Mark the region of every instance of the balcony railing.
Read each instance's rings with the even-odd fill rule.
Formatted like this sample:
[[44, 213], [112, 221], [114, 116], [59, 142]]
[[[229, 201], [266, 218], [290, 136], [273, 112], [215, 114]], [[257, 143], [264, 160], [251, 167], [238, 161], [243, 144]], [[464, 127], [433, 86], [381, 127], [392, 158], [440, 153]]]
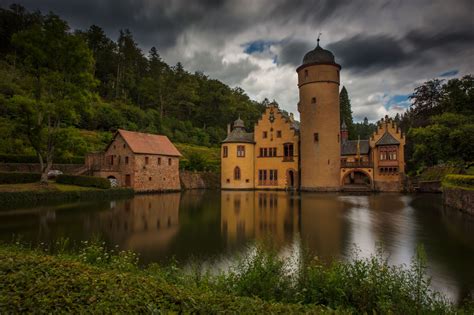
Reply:
[[345, 161], [341, 161], [341, 167], [348, 168], [373, 168], [373, 162], [371, 161], [359, 161], [353, 162]]

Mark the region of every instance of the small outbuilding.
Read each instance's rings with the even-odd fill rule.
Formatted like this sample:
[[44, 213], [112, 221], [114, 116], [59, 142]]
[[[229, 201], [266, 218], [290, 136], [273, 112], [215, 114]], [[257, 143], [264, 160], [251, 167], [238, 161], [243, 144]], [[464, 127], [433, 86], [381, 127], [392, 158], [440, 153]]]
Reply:
[[182, 155], [173, 144], [167, 136], [136, 132], [119, 129], [115, 134], [111, 142], [103, 152], [92, 153], [86, 156], [86, 165], [89, 174], [109, 179], [114, 187], [129, 187], [139, 192], [156, 191], [171, 191], [180, 190], [179, 167], [179, 159]]

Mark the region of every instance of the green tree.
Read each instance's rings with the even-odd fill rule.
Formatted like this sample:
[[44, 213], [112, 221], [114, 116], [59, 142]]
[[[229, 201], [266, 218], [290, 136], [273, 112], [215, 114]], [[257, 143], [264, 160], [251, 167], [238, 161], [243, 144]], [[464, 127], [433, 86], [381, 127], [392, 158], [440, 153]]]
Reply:
[[353, 126], [353, 119], [352, 114], [351, 105], [348, 93], [346, 88], [343, 86], [342, 88], [339, 96], [340, 100], [340, 119], [341, 125], [343, 121], [345, 122], [349, 132], [349, 135], [350, 139], [357, 139], [357, 135], [354, 134], [355, 130]]
[[60, 131], [63, 124], [73, 124], [77, 117], [77, 111], [88, 104], [95, 81], [93, 77], [93, 60], [91, 52], [81, 37], [70, 33], [68, 24], [55, 15], [50, 14], [45, 17], [44, 22], [29, 29], [15, 34], [12, 40], [19, 52], [18, 56], [25, 74], [32, 78], [29, 93], [22, 95], [14, 95], [10, 100], [10, 104], [18, 111], [19, 121], [23, 126], [21, 130], [25, 133], [39, 160], [42, 174], [41, 183], [47, 183], [47, 173], [51, 168], [57, 148]]
[[474, 156], [474, 121], [471, 117], [453, 113], [444, 113], [444, 114], [432, 117], [428, 126], [424, 127], [412, 128], [409, 133], [410, 138], [414, 143], [414, 149], [412, 159], [416, 162], [415, 164], [418, 168], [422, 167], [426, 167], [448, 162], [458, 164], [460, 164], [471, 161]]

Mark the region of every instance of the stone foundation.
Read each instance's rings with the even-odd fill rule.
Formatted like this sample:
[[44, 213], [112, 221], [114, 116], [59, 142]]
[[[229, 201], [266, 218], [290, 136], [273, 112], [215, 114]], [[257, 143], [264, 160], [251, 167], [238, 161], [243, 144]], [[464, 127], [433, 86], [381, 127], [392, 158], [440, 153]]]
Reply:
[[403, 191], [403, 187], [401, 182], [397, 181], [392, 181], [394, 182], [388, 181], [375, 181], [374, 183], [375, 189], [375, 191], [390, 192], [399, 192]]
[[462, 211], [474, 216], [474, 190], [470, 190], [459, 188], [443, 188], [443, 201], [445, 205]]

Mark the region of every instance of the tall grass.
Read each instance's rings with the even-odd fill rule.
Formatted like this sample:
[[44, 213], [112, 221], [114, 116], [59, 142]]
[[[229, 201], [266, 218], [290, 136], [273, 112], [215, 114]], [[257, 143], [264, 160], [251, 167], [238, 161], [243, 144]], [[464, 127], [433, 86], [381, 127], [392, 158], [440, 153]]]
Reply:
[[203, 292], [218, 292], [236, 296], [257, 297], [265, 301], [309, 305], [318, 305], [332, 309], [358, 313], [372, 313], [417, 314], [434, 313], [438, 314], [457, 313], [468, 313], [474, 311], [472, 302], [464, 308], [458, 308], [441, 295], [430, 288], [430, 280], [427, 276], [426, 256], [422, 246], [418, 247], [409, 266], [404, 265], [394, 266], [388, 263], [387, 254], [380, 248], [368, 258], [361, 257], [356, 250], [349, 261], [336, 260], [330, 263], [323, 262], [306, 250], [295, 251], [291, 256], [297, 258], [292, 260], [281, 256], [275, 248], [265, 243], [255, 244], [247, 254], [242, 256], [227, 271], [211, 272], [199, 263], [195, 263], [185, 270], [175, 261], [165, 265], [151, 264], [144, 268], [139, 268], [137, 256], [129, 251], [107, 250], [103, 243], [97, 241], [84, 243], [74, 252], [64, 253], [68, 243], [63, 241], [57, 243], [58, 255], [85, 263], [123, 272], [144, 273], [150, 277], [163, 280], [170, 284], [194, 289]]

